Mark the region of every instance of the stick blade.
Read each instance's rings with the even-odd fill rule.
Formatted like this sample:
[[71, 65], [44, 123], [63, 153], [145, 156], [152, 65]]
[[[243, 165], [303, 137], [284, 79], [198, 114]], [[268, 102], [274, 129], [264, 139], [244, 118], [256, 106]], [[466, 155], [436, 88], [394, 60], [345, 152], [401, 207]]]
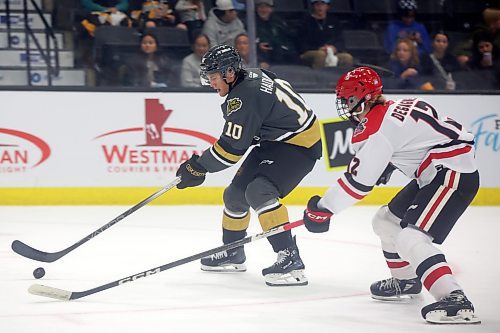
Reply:
[[32, 284], [34, 285], [30, 286], [28, 290], [31, 294], [44, 297], [52, 298], [60, 300], [67, 301], [71, 299], [72, 292], [52, 287], [38, 284]]
[[44, 262], [52, 262], [56, 260], [58, 256], [48, 253], [37, 250], [26, 244], [18, 240], [14, 240], [11, 245], [12, 250], [16, 253], [24, 257], [34, 260]]

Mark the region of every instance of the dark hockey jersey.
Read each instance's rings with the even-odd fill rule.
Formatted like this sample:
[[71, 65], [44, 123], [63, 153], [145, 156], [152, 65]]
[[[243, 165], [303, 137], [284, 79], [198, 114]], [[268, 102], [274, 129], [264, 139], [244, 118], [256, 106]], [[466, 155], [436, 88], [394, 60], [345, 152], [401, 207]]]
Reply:
[[225, 123], [222, 133], [217, 142], [203, 153], [198, 161], [210, 172], [216, 172], [231, 166], [238, 162], [248, 149], [251, 146], [257, 142], [268, 141], [279, 141], [307, 148], [307, 152], [311, 158], [316, 159], [321, 157], [320, 129], [319, 122], [311, 109], [287, 81], [278, 79], [274, 73], [259, 69], [247, 69], [244, 76], [239, 78], [235, 85], [228, 94], [225, 101], [221, 106]]

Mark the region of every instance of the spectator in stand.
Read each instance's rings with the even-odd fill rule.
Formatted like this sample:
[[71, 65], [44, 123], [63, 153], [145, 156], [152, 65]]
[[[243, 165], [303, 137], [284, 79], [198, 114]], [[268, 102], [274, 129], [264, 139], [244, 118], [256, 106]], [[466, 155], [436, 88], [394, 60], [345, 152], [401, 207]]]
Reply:
[[181, 86], [186, 87], [201, 87], [202, 85], [200, 79], [200, 66], [201, 60], [203, 56], [209, 49], [209, 38], [205, 35], [201, 34], [196, 37], [192, 46], [193, 51], [194, 52], [184, 58], [182, 62], [181, 70], [180, 81]]
[[410, 39], [417, 47], [419, 55], [428, 54], [432, 53], [431, 39], [424, 25], [415, 21], [417, 12], [417, 4], [415, 0], [399, 0], [397, 6], [397, 11], [399, 19], [391, 21], [388, 26], [385, 34], [384, 47], [388, 54], [392, 53], [398, 40], [403, 38]]
[[416, 46], [412, 40], [405, 38], [398, 41], [392, 54], [389, 62], [388, 67], [393, 72], [397, 79], [393, 81], [389, 81], [389, 86], [386, 85], [387, 88], [398, 89], [410, 89], [433, 90], [432, 84], [421, 77], [421, 67], [418, 52]]
[[454, 51], [460, 65], [466, 68], [470, 65], [472, 54], [474, 49], [473, 47], [474, 37], [476, 34], [480, 34], [484, 32], [488, 32], [491, 34], [492, 42], [496, 49], [500, 49], [500, 9], [494, 8], [486, 8], [483, 12], [483, 22], [476, 26], [473, 33], [458, 44]]
[[492, 40], [493, 44], [496, 49], [500, 49], [500, 9], [496, 8], [488, 8], [484, 10], [483, 14], [486, 27], [486, 30], [492, 34]]
[[315, 69], [325, 67], [325, 65], [332, 66], [351, 66], [353, 62], [352, 54], [341, 52], [342, 47], [342, 32], [339, 24], [336, 18], [332, 14], [328, 12], [329, 8], [330, 0], [310, 0], [311, 4], [311, 12], [304, 17], [300, 25], [301, 29], [299, 42], [300, 58], [303, 63]]
[[474, 35], [473, 43], [472, 56], [468, 64], [471, 69], [492, 69], [499, 60], [499, 50], [493, 42], [493, 35], [488, 31], [481, 31]]
[[206, 19], [206, 14], [204, 5], [203, 0], [178, 0], [175, 6], [175, 9], [179, 16], [180, 21], [187, 26], [190, 41], [194, 43], [194, 38], [199, 35], [203, 27], [203, 25]]
[[115, 12], [117, 11], [126, 12], [128, 8], [129, 4], [129, 0], [80, 0], [85, 9], [92, 13], [92, 11], [99, 12]]
[[243, 23], [238, 17], [238, 14], [231, 0], [216, 0], [216, 6], [209, 11], [207, 20], [205, 22], [202, 31], [203, 34], [207, 35], [212, 46], [223, 44], [227, 45], [234, 46], [234, 40], [239, 34], [246, 33]]
[[85, 68], [86, 74], [87, 85], [93, 86], [97, 84], [97, 66], [94, 50], [94, 39], [96, 28], [103, 25], [114, 26], [131, 26], [131, 19], [125, 14], [129, 7], [129, 0], [79, 0], [84, 9], [83, 18], [77, 31], [80, 35], [78, 37], [78, 42], [75, 46], [75, 61]]
[[432, 44], [433, 52], [429, 55], [423, 55], [421, 58], [422, 66], [422, 70], [424, 74], [436, 77], [442, 79], [435, 82], [446, 82], [445, 90], [455, 90], [455, 83], [453, 79], [452, 73], [456, 71], [460, 70], [460, 66], [455, 56], [452, 55], [449, 50], [449, 39], [447, 34], [443, 31], [439, 31], [434, 35]]
[[140, 43], [140, 53], [133, 56], [125, 60], [125, 64], [119, 69], [119, 76], [123, 85], [127, 86], [144, 87], [167, 87], [171, 85], [172, 73], [171, 68], [172, 66], [171, 61], [167, 56], [160, 54], [158, 41], [155, 35], [151, 33], [147, 33], [142, 36]]
[[240, 34], [236, 37], [234, 42], [235, 48], [238, 52], [241, 58], [244, 68], [248, 67], [250, 63], [250, 41], [248, 35], [245, 33], [241, 33], [243, 34]]
[[[238, 52], [242, 60], [242, 64], [243, 64], [245, 68], [250, 66], [250, 41], [249, 36], [245, 33], [238, 35], [235, 39], [234, 44], [235, 42], [235, 48]], [[269, 64], [265, 62], [260, 62], [258, 58], [257, 60], [260, 68], [268, 69], [269, 68]]]
[[187, 30], [187, 26], [178, 20], [173, 9], [172, 1], [163, 0], [161, 1], [142, 1], [142, 4], [139, 4], [139, 9], [131, 11], [131, 16], [137, 26], [141, 29], [160, 27], [176, 27], [180, 29]]
[[131, 23], [126, 13], [129, 6], [128, 0], [81, 0], [82, 5], [86, 11], [84, 20], [81, 23], [90, 36], [94, 37], [96, 27], [101, 25], [122, 26], [131, 26]]
[[261, 61], [261, 68], [269, 68], [270, 64], [298, 63], [298, 53], [293, 34], [287, 23], [282, 19], [273, 13], [274, 0], [256, 0], [256, 31], [257, 53], [258, 57]]

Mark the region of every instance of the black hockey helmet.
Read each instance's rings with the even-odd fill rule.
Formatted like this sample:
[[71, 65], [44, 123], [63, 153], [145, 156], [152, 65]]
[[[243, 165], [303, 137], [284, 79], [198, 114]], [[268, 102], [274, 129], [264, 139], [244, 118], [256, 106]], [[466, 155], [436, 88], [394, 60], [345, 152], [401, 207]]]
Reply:
[[231, 46], [221, 44], [213, 47], [203, 56], [200, 66], [200, 78], [202, 85], [209, 86], [210, 84], [208, 74], [219, 72], [221, 73], [223, 78], [226, 79], [226, 73], [231, 70], [238, 74], [242, 69], [242, 62], [241, 57], [235, 48]]

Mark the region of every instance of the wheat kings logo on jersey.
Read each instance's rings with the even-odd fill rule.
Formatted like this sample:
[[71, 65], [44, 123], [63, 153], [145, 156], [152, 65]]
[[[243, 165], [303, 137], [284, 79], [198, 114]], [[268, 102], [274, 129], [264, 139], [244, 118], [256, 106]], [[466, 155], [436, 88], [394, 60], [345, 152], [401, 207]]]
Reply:
[[241, 109], [243, 103], [242, 102], [240, 98], [232, 98], [227, 101], [227, 116]]

